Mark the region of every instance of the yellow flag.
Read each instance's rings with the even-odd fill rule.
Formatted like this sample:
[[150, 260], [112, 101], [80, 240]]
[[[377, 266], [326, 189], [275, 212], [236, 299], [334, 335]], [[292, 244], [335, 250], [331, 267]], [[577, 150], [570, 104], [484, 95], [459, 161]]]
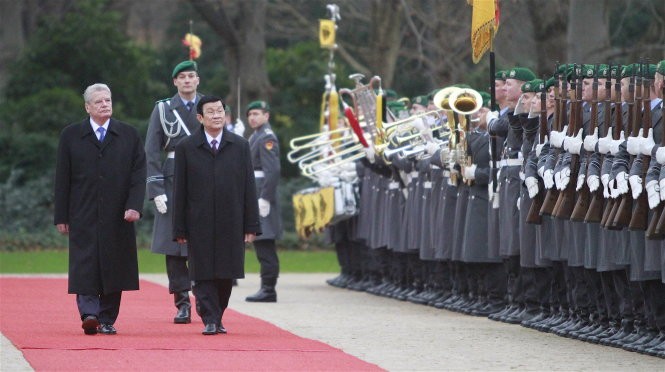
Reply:
[[320, 19], [319, 36], [320, 41], [320, 45], [322, 48], [326, 48], [330, 49], [335, 47], [335, 23], [333, 20], [325, 19]]
[[471, 33], [472, 55], [472, 59], [474, 63], [478, 63], [486, 51], [490, 49], [493, 38], [498, 30], [499, 23], [498, 10], [498, 0], [467, 0], [473, 9], [472, 12], [472, 28]]

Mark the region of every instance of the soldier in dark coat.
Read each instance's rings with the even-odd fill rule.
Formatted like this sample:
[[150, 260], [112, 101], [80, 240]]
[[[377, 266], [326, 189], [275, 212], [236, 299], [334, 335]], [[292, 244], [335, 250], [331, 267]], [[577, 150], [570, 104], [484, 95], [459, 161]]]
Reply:
[[174, 159], [176, 145], [197, 130], [200, 125], [197, 119], [195, 106], [201, 96], [196, 92], [200, 79], [198, 75], [196, 62], [185, 61], [176, 65], [172, 73], [173, 83], [179, 91], [171, 98], [157, 102], [151, 115], [146, 136], [145, 150], [147, 161], [147, 197], [155, 203], [156, 210], [151, 248], [152, 252], [165, 255], [167, 276], [169, 281], [169, 293], [174, 294], [174, 304], [178, 310], [174, 318], [174, 323], [191, 323], [189, 291], [191, 287], [187, 264], [187, 245], [175, 242], [172, 238], [172, 211]]
[[197, 116], [203, 124], [203, 128], [181, 142], [176, 148], [174, 190], [174, 209], [173, 238], [181, 244], [188, 243], [189, 273], [194, 285], [193, 289], [205, 327], [202, 334], [209, 335], [226, 332], [221, 320], [230, 298], [233, 279], [244, 278], [244, 263], [245, 243], [251, 243], [256, 235], [261, 232], [255, 187], [255, 182], [249, 146], [246, 140], [224, 128], [225, 117], [222, 99], [212, 96], [203, 96], [197, 105]]
[[77, 303], [85, 334], [116, 334], [114, 324], [118, 316], [122, 290], [139, 290], [135, 231], [133, 222], [140, 219], [145, 191], [146, 164], [142, 141], [134, 127], [111, 118], [112, 114], [111, 90], [104, 84], [95, 84], [88, 87], [84, 93], [85, 107], [90, 117], [79, 123], [70, 125], [62, 131], [59, 143], [55, 181], [55, 206], [54, 221], [59, 232], [69, 235], [69, 278], [68, 293], [77, 294]]
[[256, 194], [258, 201], [262, 235], [254, 243], [255, 251], [261, 267], [261, 287], [258, 292], [245, 299], [250, 302], [276, 302], [277, 298], [275, 288], [279, 271], [279, 262], [276, 250], [275, 241], [282, 237], [282, 224], [280, 207], [277, 190], [280, 174], [279, 145], [278, 140], [269, 123], [270, 113], [270, 106], [265, 101], [253, 101], [247, 107], [248, 124], [254, 131], [249, 140], [256, 184]]

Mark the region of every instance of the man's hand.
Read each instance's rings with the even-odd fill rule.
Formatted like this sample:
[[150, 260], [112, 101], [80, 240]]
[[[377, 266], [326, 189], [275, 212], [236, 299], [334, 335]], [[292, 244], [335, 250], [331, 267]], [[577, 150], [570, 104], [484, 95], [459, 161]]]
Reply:
[[537, 144], [535, 148], [536, 156], [539, 157], [541, 155], [544, 145], [548, 143], [548, 139], [547, 135], [546, 135], [542, 144]]
[[553, 170], [549, 169], [544, 171], [543, 176], [544, 185], [546, 189], [551, 189], [554, 185], [555, 184], [554, 179], [554, 175]]
[[599, 188], [600, 184], [600, 180], [598, 176], [596, 175], [590, 175], [587, 180], [587, 185], [589, 186], [589, 190], [592, 192], [594, 192]]
[[59, 233], [63, 234], [65, 235], [69, 233], [69, 224], [57, 224], [56, 227]]
[[613, 140], [611, 136], [611, 134], [609, 130], [608, 133], [605, 137], [600, 138], [598, 141], [598, 147], [599, 153], [603, 154], [607, 154], [610, 150], [610, 146]]
[[637, 155], [640, 153], [640, 149], [642, 134], [642, 129], [639, 129], [639, 134], [635, 137], [632, 136], [628, 137], [627, 142], [626, 148], [627, 152], [631, 155]]
[[124, 219], [128, 222], [134, 222], [140, 219], [140, 213], [132, 209], [129, 209], [125, 211], [124, 215]]
[[495, 111], [488, 111], [485, 116], [485, 120], [488, 125], [490, 125], [492, 121], [496, 120], [499, 116], [499, 112]]
[[665, 165], [665, 147], [659, 147], [656, 151], [656, 158], [657, 162], [661, 165]]
[[475, 176], [476, 164], [472, 164], [471, 166], [464, 167], [463, 170], [463, 175], [465, 179], [470, 180], [474, 180], [475, 178]]
[[610, 143], [609, 148], [610, 154], [614, 156], [618, 154], [620, 149], [620, 145], [624, 143], [625, 142], [625, 138], [623, 132], [621, 132], [620, 135], [620, 139], [618, 140], [614, 140]]
[[155, 204], [156, 208], [159, 213], [164, 214], [167, 212], [167, 203], [166, 205], [167, 200], [168, 200], [166, 195], [162, 193], [162, 195], [155, 196], [153, 200]]
[[641, 154], [645, 156], [650, 156], [652, 150], [655, 145], [655, 143], [653, 139], [653, 128], [649, 128], [648, 134], [646, 138], [642, 138], [640, 145]]
[[567, 131], [568, 126], [565, 126], [561, 132], [557, 131], [551, 131], [550, 134], [550, 142], [553, 147], [558, 148], [562, 148], [563, 142], [564, 142], [565, 134]]
[[244, 136], [245, 128], [244, 124], [241, 119], [238, 118], [233, 128], [233, 132], [241, 137]]
[[441, 147], [439, 144], [432, 141], [425, 143], [425, 145], [426, 153], [431, 156], [432, 155], [437, 151], [441, 149]]
[[578, 175], [576, 187], [576, 191], [580, 191], [582, 188], [584, 184], [585, 178], [585, 173], [584, 175], [583, 173]]
[[616, 175], [615, 180], [616, 184], [616, 188], [618, 195], [622, 195], [628, 192], [629, 189], [628, 184], [628, 175], [624, 172], [620, 172]]
[[595, 150], [595, 147], [598, 141], [598, 128], [594, 128], [592, 133], [584, 138], [584, 148], [587, 152], [591, 152]]
[[179, 244], [185, 244], [187, 243], [187, 239], [185, 238], [176, 238], [176, 242]]
[[264, 199], [260, 198], [259, 197], [258, 202], [259, 212], [260, 216], [265, 218], [266, 217], [270, 214], [270, 202]]
[[656, 207], [660, 202], [660, 191], [659, 182], [655, 180], [654, 180], [647, 183], [646, 188], [647, 193], [648, 197], [649, 208], [652, 209]]
[[630, 188], [632, 192], [632, 195], [633, 199], [637, 199], [642, 192], [643, 191], [642, 184], [642, 178], [637, 175], [633, 175], [629, 177]]
[[564, 149], [572, 154], [578, 155], [580, 154], [583, 143], [582, 137], [583, 133], [583, 129], [580, 129], [575, 137], [566, 137], [564, 144]]
[[366, 156], [369, 162], [373, 164], [375, 162], [376, 156], [375, 150], [373, 146], [371, 144], [370, 146], [364, 149]]
[[252, 233], [248, 233], [244, 234], [244, 242], [247, 243], [253, 243], [256, 237], [256, 234]]
[[538, 180], [534, 177], [527, 177], [524, 181], [528, 191], [529, 197], [529, 198], [533, 199], [538, 193], [539, 189], [538, 184]]

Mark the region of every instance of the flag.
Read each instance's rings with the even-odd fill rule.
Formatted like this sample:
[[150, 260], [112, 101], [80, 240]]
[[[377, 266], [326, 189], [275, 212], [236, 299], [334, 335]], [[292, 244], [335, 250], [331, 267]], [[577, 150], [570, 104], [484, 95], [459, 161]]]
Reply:
[[201, 50], [202, 42], [199, 37], [192, 33], [187, 33], [182, 40], [183, 45], [189, 47], [189, 56], [190, 60], [193, 60], [199, 58], [201, 54]]
[[498, 31], [500, 14], [498, 0], [467, 0], [472, 7], [472, 28], [471, 33], [472, 55], [472, 59], [474, 63], [478, 63], [486, 51], [490, 49], [494, 37]]
[[335, 32], [336, 26], [334, 20], [324, 19], [320, 19], [319, 35], [320, 45], [323, 48], [331, 49], [335, 47]]

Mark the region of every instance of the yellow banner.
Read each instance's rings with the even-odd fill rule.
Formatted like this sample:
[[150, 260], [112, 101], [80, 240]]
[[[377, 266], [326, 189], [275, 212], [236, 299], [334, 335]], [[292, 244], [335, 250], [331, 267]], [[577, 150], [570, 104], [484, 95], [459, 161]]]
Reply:
[[482, 57], [490, 48], [493, 41], [493, 38], [498, 30], [498, 22], [497, 15], [498, 5], [495, 0], [468, 0], [469, 4], [472, 5], [472, 28], [471, 33], [472, 55], [472, 59], [474, 63], [478, 63]]
[[326, 48], [330, 49], [335, 47], [335, 22], [331, 20], [327, 19], [320, 19], [319, 35], [320, 45], [322, 48]]

